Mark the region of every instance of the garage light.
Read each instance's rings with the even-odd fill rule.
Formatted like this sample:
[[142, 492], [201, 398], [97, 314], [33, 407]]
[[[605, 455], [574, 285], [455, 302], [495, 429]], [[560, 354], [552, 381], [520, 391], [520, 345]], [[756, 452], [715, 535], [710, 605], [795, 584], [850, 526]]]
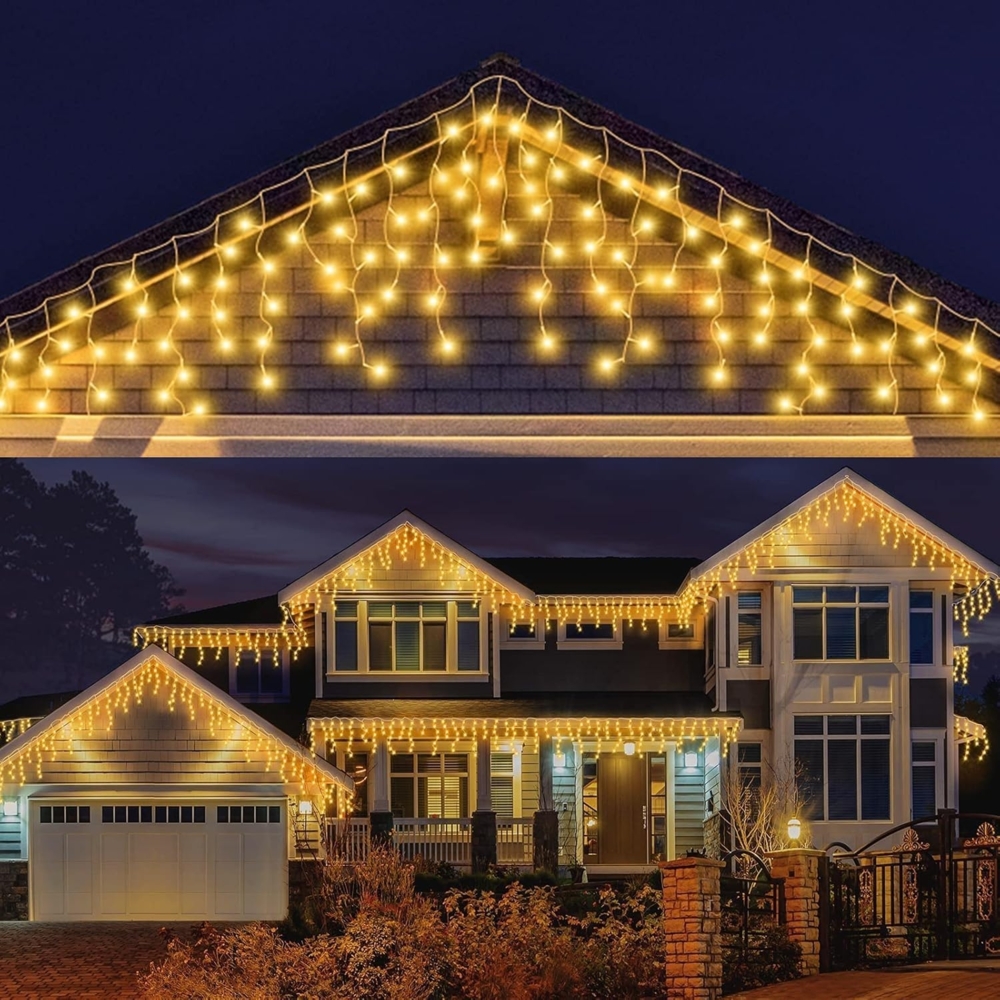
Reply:
[[18, 801], [15, 799], [3, 800], [3, 807], [2, 812], [4, 817], [14, 817], [18, 815]]
[[313, 804], [311, 800], [300, 800], [298, 803], [298, 813], [304, 815], [309, 815], [313, 813]]

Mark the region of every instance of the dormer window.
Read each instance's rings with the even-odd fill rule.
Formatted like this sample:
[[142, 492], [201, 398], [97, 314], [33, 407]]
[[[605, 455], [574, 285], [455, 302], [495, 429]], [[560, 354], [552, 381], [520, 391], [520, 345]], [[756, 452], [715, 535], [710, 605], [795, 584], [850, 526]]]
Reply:
[[369, 671], [442, 671], [446, 669], [447, 647], [447, 603], [442, 601], [426, 602], [405, 601], [401, 602], [370, 602], [368, 611], [369, 623]]

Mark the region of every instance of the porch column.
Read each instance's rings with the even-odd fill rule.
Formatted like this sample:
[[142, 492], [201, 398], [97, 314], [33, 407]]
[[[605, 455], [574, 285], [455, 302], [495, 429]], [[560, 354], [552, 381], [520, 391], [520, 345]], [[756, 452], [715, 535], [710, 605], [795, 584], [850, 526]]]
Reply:
[[391, 843], [393, 826], [393, 816], [390, 809], [389, 792], [389, 752], [387, 739], [378, 739], [376, 743], [374, 752], [371, 759], [372, 805], [369, 816], [371, 843], [385, 845]]
[[554, 808], [553, 783], [553, 740], [549, 737], [539, 739], [539, 808], [534, 815], [533, 826], [533, 862], [535, 870], [543, 870], [556, 874], [558, 867], [558, 815]]
[[492, 808], [491, 783], [491, 744], [489, 738], [477, 739], [476, 758], [476, 807], [472, 817], [471, 843], [472, 853], [472, 868], [474, 872], [486, 871], [497, 862], [497, 833], [496, 814]]
[[825, 855], [824, 851], [793, 848], [767, 853], [772, 878], [784, 879], [785, 925], [790, 939], [799, 944], [802, 952], [800, 971], [804, 977], [820, 973], [820, 861]]

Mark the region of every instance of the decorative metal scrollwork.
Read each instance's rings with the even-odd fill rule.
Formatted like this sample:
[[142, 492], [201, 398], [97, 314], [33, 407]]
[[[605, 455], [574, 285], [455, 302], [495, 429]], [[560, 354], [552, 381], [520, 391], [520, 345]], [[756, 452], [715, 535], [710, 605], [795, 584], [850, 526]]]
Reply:
[[918, 877], [917, 866], [913, 864], [905, 864], [903, 870], [903, 922], [908, 925], [917, 921], [919, 895], [918, 886]]
[[984, 922], [991, 921], [994, 911], [994, 889], [996, 881], [996, 864], [993, 859], [980, 861], [976, 866], [976, 907], [977, 919]]
[[930, 845], [920, 840], [918, 834], [912, 827], [908, 827], [904, 832], [902, 839], [899, 845], [889, 850], [894, 853], [916, 853], [922, 851], [928, 850]]
[[869, 925], [873, 922], [874, 908], [874, 873], [871, 867], [862, 867], [859, 871], [858, 877], [859, 883], [859, 919], [861, 924]]
[[1000, 837], [997, 836], [994, 826], [988, 822], [983, 822], [977, 829], [975, 836], [964, 840], [963, 846], [967, 848], [974, 847], [1000, 846]]

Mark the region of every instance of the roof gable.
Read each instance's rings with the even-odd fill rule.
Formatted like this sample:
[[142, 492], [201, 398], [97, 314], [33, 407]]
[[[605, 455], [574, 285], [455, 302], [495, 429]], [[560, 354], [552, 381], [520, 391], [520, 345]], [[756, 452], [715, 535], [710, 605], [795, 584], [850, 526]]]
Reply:
[[278, 599], [281, 604], [299, 605], [311, 603], [319, 593], [333, 593], [363, 589], [377, 566], [400, 563], [423, 567], [429, 564], [438, 568], [471, 592], [515, 604], [533, 603], [536, 597], [528, 588], [411, 513], [404, 510], [279, 592]]
[[56, 743], [72, 740], [76, 732], [92, 733], [100, 727], [112, 729], [118, 710], [126, 713], [145, 698], [165, 698], [171, 712], [186, 708], [194, 718], [195, 707], [209, 708], [214, 725], [230, 724], [254, 734], [256, 752], [261, 753], [281, 771], [283, 781], [351, 789], [352, 779], [322, 758], [302, 746], [172, 656], [156, 646], [147, 646], [105, 677], [64, 704], [0, 749], [0, 788], [5, 783], [23, 783], [44, 778], [45, 760], [54, 753]]
[[753, 572], [773, 558], [774, 551], [796, 532], [837, 517], [857, 527], [869, 521], [878, 524], [883, 544], [902, 546], [911, 552], [914, 565], [948, 567], [954, 583], [967, 591], [956, 603], [956, 615], [965, 625], [971, 616], [982, 617], [991, 605], [990, 589], [996, 592], [1000, 567], [929, 521], [852, 470], [846, 468], [822, 482], [802, 496], [691, 570], [683, 589], [688, 603], [716, 590], [726, 581], [735, 578], [740, 569], [748, 568]]
[[[1, 304], [10, 346], [0, 350], [0, 399], [18, 413], [352, 414], [417, 414], [704, 413], [706, 392], [716, 413], [872, 413], [983, 412], [980, 396], [992, 394], [998, 308], [668, 142], [501, 58]], [[419, 263], [403, 236], [419, 221], [398, 207], [419, 187], [427, 224]], [[419, 318], [407, 304], [410, 335], [384, 354], [395, 301], [421, 302]], [[349, 263], [328, 256], [328, 239], [340, 239]], [[293, 436], [315, 434], [315, 422], [298, 421]], [[338, 280], [346, 314], [328, 301]], [[199, 368], [226, 369], [226, 378], [202, 376]], [[574, 204], [572, 221], [555, 210]]]

